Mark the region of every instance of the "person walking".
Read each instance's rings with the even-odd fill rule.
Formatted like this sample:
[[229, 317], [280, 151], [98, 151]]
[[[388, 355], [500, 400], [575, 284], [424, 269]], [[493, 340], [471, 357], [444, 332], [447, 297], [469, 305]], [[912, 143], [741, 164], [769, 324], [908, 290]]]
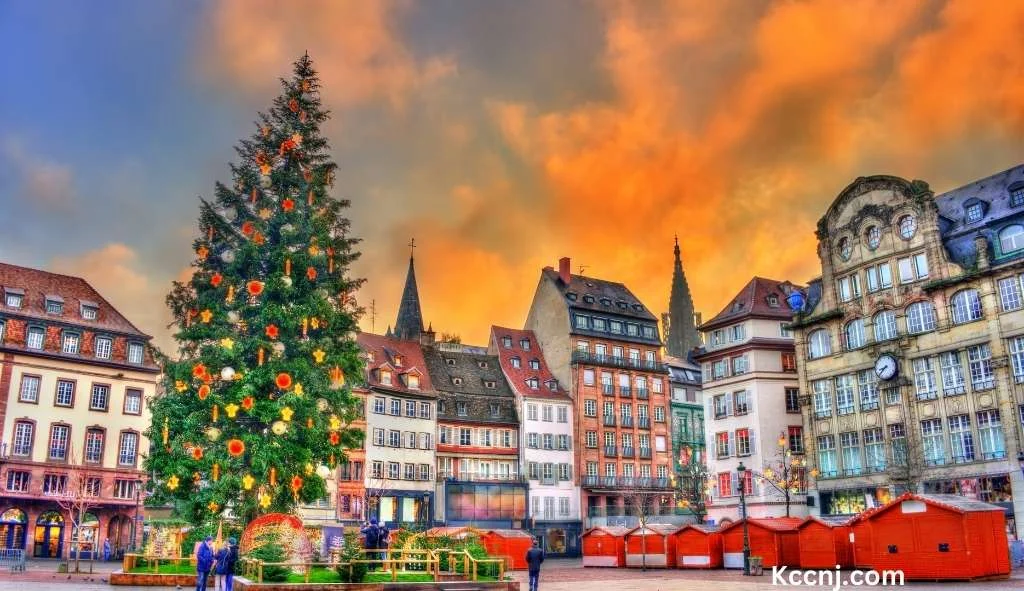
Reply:
[[369, 570], [375, 570], [377, 565], [376, 561], [378, 558], [376, 550], [378, 549], [380, 533], [376, 518], [372, 518], [367, 526], [360, 530], [364, 537], [364, 548], [369, 551], [367, 554], [367, 558], [372, 561], [369, 565]]
[[227, 562], [225, 568], [225, 591], [233, 591], [233, 577], [239, 557], [239, 551], [236, 539], [232, 537], [228, 539], [228, 547]]
[[225, 580], [227, 564], [230, 551], [229, 546], [225, 543], [215, 554], [215, 564], [212, 570], [215, 578], [215, 591], [226, 591]]
[[207, 580], [214, 562], [214, 557], [211, 544], [212, 542], [212, 536], [207, 536], [197, 549], [196, 554], [196, 566], [197, 572], [196, 591], [206, 591], [207, 587]]
[[533, 547], [528, 550], [526, 554], [525, 559], [528, 565], [529, 581], [529, 591], [538, 591], [538, 587], [540, 567], [544, 560], [545, 556], [544, 552], [539, 545], [539, 540], [534, 539]]
[[378, 557], [384, 560], [384, 569], [390, 568], [389, 567], [387, 562], [389, 558], [388, 550], [389, 546], [389, 531], [385, 525], [381, 524], [378, 527], [378, 536], [377, 549], [383, 551], [378, 553]]
[[109, 538], [105, 538], [103, 545], [103, 559], [106, 563], [110, 560], [111, 554], [111, 548]]

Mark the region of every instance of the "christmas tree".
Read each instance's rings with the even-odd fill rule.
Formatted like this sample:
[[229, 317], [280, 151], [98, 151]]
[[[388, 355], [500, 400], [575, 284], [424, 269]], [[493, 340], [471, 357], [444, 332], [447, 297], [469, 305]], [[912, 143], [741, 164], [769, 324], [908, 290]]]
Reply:
[[350, 203], [328, 196], [336, 170], [320, 127], [330, 116], [320, 103], [318, 78], [307, 55], [296, 61], [291, 79], [282, 81], [283, 91], [267, 114], [259, 113], [256, 132], [235, 147], [240, 160], [231, 166], [233, 185], [216, 184], [216, 200], [201, 202], [194, 275], [189, 283], [176, 282], [167, 300], [176, 320], [179, 359], [165, 359], [165, 389], [151, 404], [153, 422], [147, 434], [152, 445], [145, 468], [156, 478], [152, 485], [155, 502], [173, 502], [192, 523], [210, 522], [226, 510], [248, 522], [260, 512], [290, 512], [299, 502], [311, 502], [326, 496], [325, 481], [348, 449], [361, 445], [364, 433], [349, 426], [360, 409], [348, 386], [346, 376], [361, 376], [362, 366], [354, 336], [360, 312], [352, 294], [363, 281], [347, 276], [349, 266], [359, 255], [343, 211]]

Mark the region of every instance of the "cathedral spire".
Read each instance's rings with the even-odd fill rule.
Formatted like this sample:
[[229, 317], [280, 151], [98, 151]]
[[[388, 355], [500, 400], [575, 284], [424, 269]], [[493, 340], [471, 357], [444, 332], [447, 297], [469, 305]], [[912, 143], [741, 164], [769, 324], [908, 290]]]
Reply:
[[669, 324], [666, 337], [666, 347], [669, 354], [683, 359], [687, 359], [692, 350], [700, 346], [700, 341], [696, 326], [694, 303], [684, 273], [681, 260], [678, 238], [676, 235], [674, 249], [674, 266], [669, 306]]
[[423, 330], [423, 320], [415, 275], [413, 251], [415, 244], [413, 239], [409, 244], [410, 250], [409, 267], [396, 322], [393, 333], [396, 338], [407, 340], [418, 340]]

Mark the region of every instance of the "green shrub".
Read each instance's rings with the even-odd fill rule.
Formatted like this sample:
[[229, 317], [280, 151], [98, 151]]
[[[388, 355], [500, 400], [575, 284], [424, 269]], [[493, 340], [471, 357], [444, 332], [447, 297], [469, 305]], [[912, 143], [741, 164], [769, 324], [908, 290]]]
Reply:
[[[267, 563], [278, 563], [287, 561], [287, 556], [281, 545], [279, 534], [275, 532], [268, 532], [261, 535], [254, 540], [254, 548], [247, 556]], [[282, 566], [269, 566], [265, 564], [263, 568], [263, 580], [269, 582], [285, 582], [291, 570]]]
[[340, 554], [340, 561], [336, 569], [342, 583], [361, 583], [365, 580], [368, 568], [367, 563], [363, 562], [351, 562], [357, 560], [364, 559], [366, 555], [362, 551], [362, 545], [360, 536], [355, 533], [346, 533], [344, 540], [344, 545]]

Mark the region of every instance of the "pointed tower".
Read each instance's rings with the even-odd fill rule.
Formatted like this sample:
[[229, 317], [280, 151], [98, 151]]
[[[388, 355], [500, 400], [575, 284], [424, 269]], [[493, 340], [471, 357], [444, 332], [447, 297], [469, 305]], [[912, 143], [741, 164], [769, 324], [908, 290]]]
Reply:
[[678, 238], [676, 236], [674, 250], [674, 266], [669, 307], [669, 328], [666, 340], [666, 347], [669, 355], [683, 359], [687, 359], [691, 351], [700, 345], [700, 340], [695, 323], [695, 312], [692, 297], [682, 267]]
[[408, 272], [393, 333], [395, 338], [406, 340], [419, 340], [423, 330], [423, 321], [415, 274], [413, 257], [410, 253]]

